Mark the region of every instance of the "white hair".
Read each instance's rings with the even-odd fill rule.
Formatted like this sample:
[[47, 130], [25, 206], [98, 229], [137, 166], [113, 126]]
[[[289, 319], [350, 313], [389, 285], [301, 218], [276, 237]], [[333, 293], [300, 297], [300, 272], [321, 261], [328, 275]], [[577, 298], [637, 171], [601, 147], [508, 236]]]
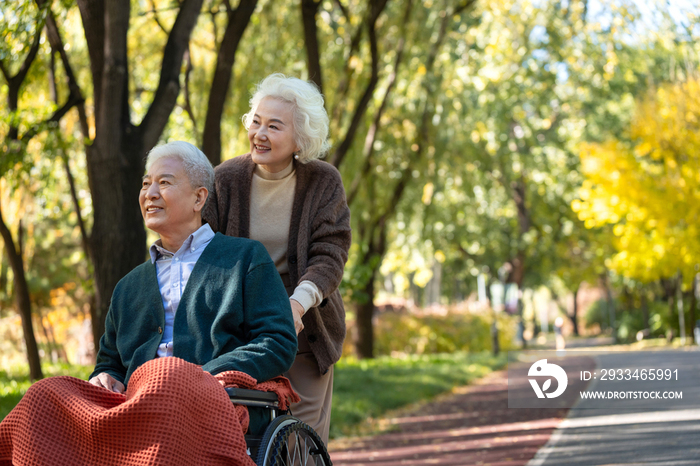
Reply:
[[215, 178], [214, 169], [211, 163], [202, 151], [195, 146], [187, 142], [181, 141], [175, 141], [159, 145], [153, 148], [148, 154], [146, 161], [146, 171], [148, 171], [156, 160], [166, 157], [171, 157], [180, 160], [183, 164], [185, 172], [193, 188], [205, 187], [210, 194], [213, 191]]
[[330, 148], [330, 144], [327, 139], [329, 130], [329, 118], [324, 106], [324, 99], [315, 84], [292, 77], [288, 77], [280, 73], [275, 73], [268, 76], [257, 85], [250, 101], [250, 111], [241, 117], [247, 130], [250, 126], [256, 110], [260, 102], [267, 97], [279, 99], [292, 105], [294, 133], [295, 142], [299, 149], [299, 161], [303, 163], [322, 157]]

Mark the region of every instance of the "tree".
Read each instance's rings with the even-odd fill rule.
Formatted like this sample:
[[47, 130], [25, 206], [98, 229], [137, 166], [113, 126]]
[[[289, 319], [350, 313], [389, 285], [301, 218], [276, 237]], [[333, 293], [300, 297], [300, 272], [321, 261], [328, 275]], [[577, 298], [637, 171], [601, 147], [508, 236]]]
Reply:
[[[374, 302], [384, 273], [403, 278], [404, 289], [420, 290], [439, 266], [443, 272], [443, 299], [459, 299], [472, 291], [475, 276], [515, 283], [522, 289], [550, 286], [563, 296], [598, 274], [612, 246], [604, 238], [609, 225], [587, 232], [571, 206], [583, 181], [579, 171], [580, 141], [604, 143], [628, 127], [635, 100], [651, 84], [667, 80], [695, 58], [689, 30], [664, 23], [653, 33], [640, 33], [639, 17], [629, 0], [609, 1], [596, 17], [585, 2], [535, 2], [530, 0], [407, 2], [352, 0], [239, 0], [115, 2], [79, 0], [77, 9], [64, 2], [54, 4], [56, 16], [46, 15], [46, 30], [52, 52], [40, 54], [26, 81], [44, 90], [56, 83], [49, 107], [30, 89], [18, 91], [19, 107], [31, 109], [16, 126], [19, 139], [25, 134], [44, 134], [54, 113], [72, 98], [79, 112], [66, 113], [51, 134], [71, 144], [84, 138], [92, 203], [86, 202], [82, 238], [89, 238], [86, 256], [94, 258], [97, 299], [93, 318], [95, 339], [99, 338], [108, 300], [118, 279], [144, 258], [146, 236], [135, 200], [146, 152], [161, 139], [199, 140], [213, 163], [247, 151], [248, 142], [239, 117], [248, 110], [249, 89], [273, 71], [315, 80], [324, 93], [331, 122], [333, 149], [327, 159], [341, 170], [352, 214], [354, 240], [342, 288], [359, 323], [358, 353], [372, 356]], [[43, 136], [24, 149], [33, 161], [43, 152], [60, 156]], [[36, 37], [25, 33], [22, 39], [27, 52]], [[84, 38], [76, 36], [75, 20], [80, 16]], [[20, 159], [2, 159], [11, 167]], [[81, 212], [74, 194], [73, 209]], [[621, 144], [634, 147], [626, 137]]]
[[216, 167], [221, 161], [221, 125], [224, 108], [229, 90], [237, 50], [243, 35], [257, 4], [257, 0], [241, 0], [237, 8], [232, 9], [229, 0], [224, 0], [227, 22], [222, 40], [219, 47], [213, 79], [210, 88], [204, 128], [202, 135], [202, 150]]
[[689, 284], [700, 256], [700, 245], [696, 222], [700, 217], [695, 176], [700, 165], [700, 159], [697, 155], [700, 147], [695, 121], [700, 117], [700, 83], [692, 78], [685, 82], [662, 86], [640, 102], [628, 136], [635, 142], [617, 141], [585, 145], [581, 151], [582, 168], [586, 178], [580, 192], [582, 200], [574, 202], [574, 208], [588, 227], [612, 224], [618, 252], [611, 260], [611, 267], [623, 275], [646, 282], [676, 275], [680, 270]]
[[131, 8], [130, 1], [78, 0], [89, 55], [92, 80], [95, 136], [86, 149], [89, 180], [94, 209], [92, 230], [90, 240], [94, 264], [96, 299], [93, 318], [93, 337], [97, 343], [104, 332], [104, 324], [111, 295], [118, 281], [144, 259], [146, 236], [136, 198], [144, 168], [144, 157], [160, 138], [179, 95], [181, 68], [191, 34], [200, 12], [203, 0], [184, 0], [180, 2], [178, 11], [162, 51], [162, 60], [158, 71], [159, 81], [140, 124], [133, 124], [129, 78], [129, 49], [127, 45]]
[[[4, 135], [2, 155], [0, 162], [0, 177], [5, 177], [9, 171], [22, 164], [25, 160], [29, 142], [42, 131], [57, 124], [74, 106], [82, 102], [82, 96], [72, 87], [64, 104], [56, 106], [55, 110], [46, 118], [40, 118], [33, 121], [23, 121], [20, 106], [20, 92], [26, 83], [29, 72], [36, 59], [40, 49], [42, 32], [46, 23], [51, 42], [55, 39], [57, 32], [51, 11], [43, 1], [37, 1], [37, 6], [32, 2], [21, 2], [11, 16], [10, 21], [2, 25], [8, 36], [9, 42], [4, 42], [0, 62], [0, 70], [7, 84], [7, 107], [9, 111], [6, 134]], [[32, 309], [27, 281], [23, 255], [23, 228], [20, 220], [16, 242], [0, 211], [0, 232], [5, 244], [5, 250], [13, 272], [15, 301], [19, 313], [21, 317], [30, 371], [30, 379], [35, 380], [41, 378], [42, 374], [38, 349], [32, 323]], [[15, 73], [5, 59], [7, 55], [12, 56], [12, 48], [19, 48], [23, 57]], [[28, 37], [32, 40], [24, 42]]]
[[[380, 265], [387, 249], [387, 238], [390, 224], [396, 213], [396, 207], [414, 181], [414, 174], [432, 152], [430, 145], [431, 123], [436, 110], [435, 101], [442, 84], [440, 66], [447, 57], [443, 55], [443, 48], [456, 18], [468, 11], [474, 2], [468, 2], [454, 6], [445, 1], [440, 14], [430, 18], [435, 24], [433, 38], [427, 51], [421, 58], [421, 68], [414, 85], [418, 91], [408, 99], [401, 99], [405, 105], [413, 107], [417, 124], [413, 126], [412, 135], [395, 146], [405, 159], [405, 163], [393, 164], [375, 160], [368, 143], [365, 162], [374, 168], [368, 178], [363, 180], [365, 187], [362, 216], [355, 220], [358, 224], [354, 237], [359, 246], [353, 258], [350, 273], [353, 284], [352, 298], [356, 304], [357, 352], [360, 357], [373, 358], [373, 328], [372, 321], [374, 310], [375, 284]], [[386, 166], [395, 182], [388, 183], [383, 173]], [[354, 197], [353, 207], [359, 204], [359, 197]], [[369, 168], [363, 168], [361, 173], [370, 174]], [[372, 147], [378, 142], [371, 139]]]
[[700, 166], [700, 139], [697, 134], [697, 123], [700, 119], [700, 83], [694, 76], [685, 81], [660, 86], [640, 101], [629, 131], [629, 141], [612, 141], [584, 146], [581, 154], [582, 166], [586, 179], [580, 191], [581, 199], [574, 201], [573, 206], [588, 228], [612, 224], [617, 253], [610, 259], [610, 267], [621, 275], [646, 283], [678, 276], [673, 282], [678, 292], [671, 292], [670, 306], [677, 302], [681, 334], [685, 335], [681, 288], [692, 289], [697, 265], [700, 261], [700, 234], [697, 224], [700, 219], [700, 195], [695, 187]]

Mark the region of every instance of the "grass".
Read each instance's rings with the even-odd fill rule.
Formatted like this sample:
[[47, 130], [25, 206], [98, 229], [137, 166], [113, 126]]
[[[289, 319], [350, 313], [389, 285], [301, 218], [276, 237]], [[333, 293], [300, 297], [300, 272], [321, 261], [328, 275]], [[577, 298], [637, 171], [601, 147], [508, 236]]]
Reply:
[[[0, 420], [4, 419], [8, 414], [20, 400], [31, 384], [29, 378], [27, 365], [17, 365], [6, 369], [0, 370]], [[93, 370], [93, 367], [63, 364], [52, 364], [44, 363], [42, 369], [45, 377], [63, 375], [67, 375], [86, 380]]]
[[376, 429], [375, 421], [390, 412], [407, 406], [430, 400], [443, 393], [452, 391], [456, 387], [465, 385], [495, 370], [503, 368], [507, 361], [507, 355], [503, 353], [496, 358], [489, 353], [459, 353], [416, 356], [408, 356], [404, 358], [395, 358], [383, 357], [372, 360], [342, 360], [337, 364], [334, 375], [334, 387], [331, 432], [331, 438], [369, 433]]
[[[377, 427], [373, 421], [395, 410], [433, 399], [437, 396], [469, 383], [505, 366], [506, 354], [495, 357], [487, 353], [460, 353], [417, 356], [408, 356], [400, 358], [381, 357], [373, 360], [354, 360], [347, 357], [337, 364], [334, 375], [334, 390], [332, 414], [331, 437], [336, 438], [370, 432]], [[28, 377], [27, 365], [13, 367], [7, 370], [0, 370], [0, 420], [4, 418], [19, 401], [31, 384]], [[67, 375], [86, 380], [93, 367], [59, 364], [43, 364], [44, 376]]]

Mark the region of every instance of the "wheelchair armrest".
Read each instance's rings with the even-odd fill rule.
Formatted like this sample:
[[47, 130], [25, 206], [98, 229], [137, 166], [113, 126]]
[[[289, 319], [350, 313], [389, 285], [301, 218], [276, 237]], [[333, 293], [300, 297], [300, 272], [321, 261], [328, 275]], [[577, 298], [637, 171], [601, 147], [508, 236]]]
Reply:
[[232, 402], [248, 406], [254, 406], [270, 408], [277, 408], [279, 405], [277, 394], [273, 392], [266, 392], [257, 390], [245, 389], [234, 387], [225, 388]]

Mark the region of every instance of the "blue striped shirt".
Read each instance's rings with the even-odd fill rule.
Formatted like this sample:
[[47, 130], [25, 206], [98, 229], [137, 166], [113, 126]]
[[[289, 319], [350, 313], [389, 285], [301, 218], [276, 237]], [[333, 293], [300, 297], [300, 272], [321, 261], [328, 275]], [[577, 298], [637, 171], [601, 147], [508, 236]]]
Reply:
[[173, 325], [177, 309], [191, 273], [195, 265], [205, 248], [214, 237], [214, 233], [208, 224], [205, 224], [187, 238], [177, 252], [173, 253], [163, 248], [161, 240], [157, 240], [149, 249], [151, 260], [156, 265], [157, 279], [165, 313], [165, 325], [161, 342], [157, 352], [158, 357], [173, 356]]

